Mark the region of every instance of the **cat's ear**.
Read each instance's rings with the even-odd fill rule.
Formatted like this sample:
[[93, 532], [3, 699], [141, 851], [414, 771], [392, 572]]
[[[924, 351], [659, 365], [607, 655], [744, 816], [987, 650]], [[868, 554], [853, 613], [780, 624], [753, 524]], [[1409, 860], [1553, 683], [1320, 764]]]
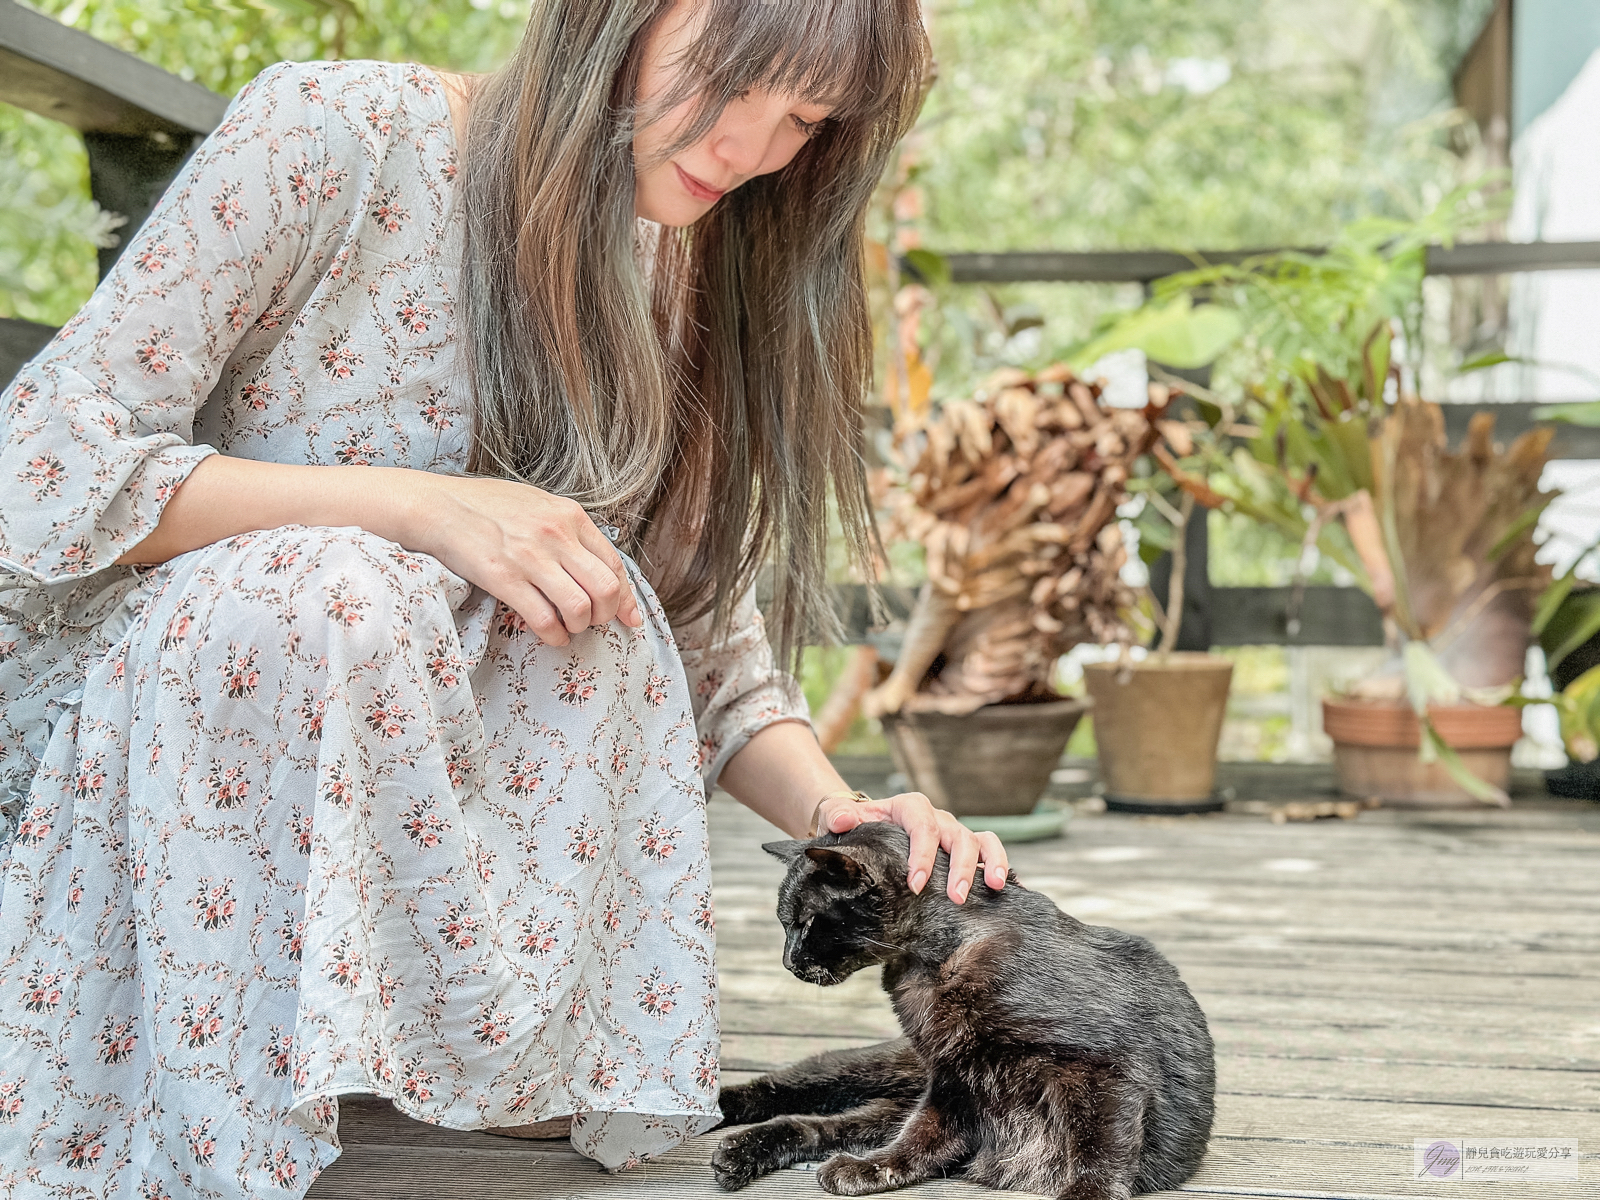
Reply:
[[797, 840], [782, 840], [762, 844], [761, 849], [786, 863], [792, 862], [798, 857], [805, 843]]
[[852, 884], [860, 882], [866, 875], [865, 867], [855, 859], [835, 849], [810, 845], [805, 851], [806, 856], [830, 875]]

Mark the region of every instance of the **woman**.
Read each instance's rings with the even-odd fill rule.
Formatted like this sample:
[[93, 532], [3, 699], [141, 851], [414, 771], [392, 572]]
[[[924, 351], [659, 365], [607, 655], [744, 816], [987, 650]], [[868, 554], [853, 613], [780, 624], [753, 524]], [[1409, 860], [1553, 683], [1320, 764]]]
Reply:
[[609, 1167], [631, 1164], [715, 1123], [718, 1042], [704, 794], [714, 781], [791, 834], [891, 819], [913, 832], [912, 886], [921, 888], [940, 843], [952, 853], [952, 898], [962, 900], [981, 856], [990, 887], [1004, 883], [1004, 850], [911, 795], [858, 804], [816, 745], [794, 680], [774, 668], [750, 585], [763, 560], [776, 560], [780, 641], [786, 652], [821, 616], [827, 489], [858, 552], [868, 526], [858, 435], [870, 357], [860, 269], [863, 210], [890, 148], [912, 117], [926, 49], [913, 0], [597, 0], [537, 4], [515, 61], [481, 81], [381, 63], [278, 65], [244, 90], [86, 307], [8, 389], [0, 435], [0, 690], [10, 858], [0, 899], [0, 1177], [17, 1195], [248, 1196], [303, 1189], [336, 1154], [337, 1095], [375, 1092], [418, 1118], [458, 1128], [505, 1128], [573, 1113], [573, 1143]]

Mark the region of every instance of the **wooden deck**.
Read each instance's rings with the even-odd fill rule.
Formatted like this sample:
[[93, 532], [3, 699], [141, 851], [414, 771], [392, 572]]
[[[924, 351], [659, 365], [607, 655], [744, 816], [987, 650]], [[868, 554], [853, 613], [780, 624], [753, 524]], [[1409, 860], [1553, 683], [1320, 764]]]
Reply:
[[[1218, 1117], [1207, 1161], [1183, 1191], [1200, 1195], [1374, 1200], [1379, 1197], [1476, 1197], [1489, 1200], [1590, 1200], [1600, 1194], [1600, 806], [1523, 792], [1512, 811], [1419, 814], [1380, 810], [1351, 821], [1273, 824], [1264, 811], [1270, 803], [1318, 795], [1327, 775], [1317, 768], [1234, 768], [1228, 775], [1239, 796], [1225, 813], [1187, 819], [1078, 813], [1063, 838], [1012, 850], [1020, 877], [1081, 918], [1146, 934], [1177, 963], [1208, 1015], [1219, 1053]], [[731, 1082], [822, 1049], [870, 1042], [897, 1032], [874, 976], [827, 990], [799, 983], [780, 968], [780, 930], [772, 914], [780, 867], [756, 848], [772, 831], [721, 795], [711, 804], [726, 1076]], [[322, 1200], [446, 1197], [595, 1200], [720, 1196], [706, 1164], [715, 1134], [629, 1175], [606, 1176], [561, 1143], [526, 1143], [417, 1125], [376, 1101], [347, 1101], [340, 1129], [346, 1153], [311, 1189]], [[1473, 1183], [1413, 1181], [1414, 1137], [1576, 1137], [1582, 1155], [1576, 1182]], [[794, 1169], [743, 1192], [755, 1200], [821, 1196], [810, 1173]], [[945, 1181], [912, 1190], [919, 1200], [976, 1199], [981, 1189]], [[849, 763], [853, 783], [881, 788], [883, 764]]]

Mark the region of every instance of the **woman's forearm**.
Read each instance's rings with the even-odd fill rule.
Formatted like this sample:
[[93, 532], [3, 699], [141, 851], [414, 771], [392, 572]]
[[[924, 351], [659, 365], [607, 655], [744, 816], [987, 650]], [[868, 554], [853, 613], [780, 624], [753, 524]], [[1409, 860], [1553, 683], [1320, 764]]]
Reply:
[[848, 790], [848, 785], [824, 754], [810, 726], [796, 721], [786, 721], [769, 725], [755, 734], [724, 766], [718, 784], [743, 804], [795, 838], [807, 837], [809, 823], [820, 799], [830, 792]]
[[356, 526], [411, 548], [419, 511], [425, 509], [429, 480], [426, 473], [399, 468], [287, 465], [218, 455], [202, 460], [166, 504], [156, 529], [117, 560], [124, 564], [155, 564], [241, 533], [290, 525]]

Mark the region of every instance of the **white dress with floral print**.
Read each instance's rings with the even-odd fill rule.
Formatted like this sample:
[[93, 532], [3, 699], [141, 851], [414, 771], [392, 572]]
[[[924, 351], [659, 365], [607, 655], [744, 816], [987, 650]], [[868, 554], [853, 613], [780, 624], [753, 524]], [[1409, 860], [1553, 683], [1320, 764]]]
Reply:
[[5, 391], [0, 419], [0, 1195], [130, 1198], [298, 1196], [337, 1154], [337, 1095], [376, 1092], [418, 1118], [462, 1129], [511, 1125], [573, 1112], [577, 1148], [613, 1168], [661, 1151], [716, 1119], [718, 1032], [704, 793], [727, 759], [767, 723], [807, 718], [795, 681], [775, 669], [752, 600], [744, 598], [733, 637], [711, 644], [704, 623], [671, 631], [649, 586], [629, 562], [645, 625], [592, 627], [563, 648], [542, 643], [514, 614], [437, 562], [357, 529], [290, 527], [235, 537], [147, 569], [114, 564], [156, 526], [164, 502], [205, 455], [460, 470], [466, 429], [451, 313], [461, 241], [451, 117], [436, 75], [417, 67], [348, 62], [272, 67], [240, 95], [84, 309]]

